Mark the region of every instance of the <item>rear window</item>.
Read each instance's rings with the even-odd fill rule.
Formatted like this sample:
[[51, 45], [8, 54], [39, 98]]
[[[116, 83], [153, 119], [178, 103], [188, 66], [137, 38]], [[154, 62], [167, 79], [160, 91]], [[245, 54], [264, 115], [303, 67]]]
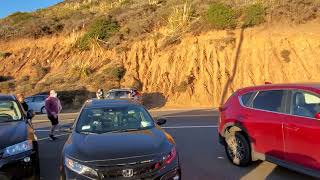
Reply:
[[241, 96], [241, 101], [244, 106], [248, 107], [250, 102], [251, 97], [256, 93], [254, 92], [251, 92], [247, 93]]
[[260, 91], [257, 95], [253, 102], [253, 108], [258, 109], [270, 111], [275, 112], [282, 112], [281, 107], [284, 94], [284, 91], [282, 90], [271, 90], [269, 91]]
[[108, 98], [116, 99], [121, 98], [129, 98], [130, 91], [114, 91], [110, 92], [107, 94]]

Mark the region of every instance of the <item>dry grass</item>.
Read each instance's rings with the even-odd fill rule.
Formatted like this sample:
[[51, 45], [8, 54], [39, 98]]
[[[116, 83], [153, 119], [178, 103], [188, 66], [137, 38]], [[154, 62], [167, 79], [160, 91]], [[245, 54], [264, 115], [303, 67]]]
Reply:
[[177, 33], [181, 33], [186, 31], [192, 19], [192, 9], [190, 3], [187, 1], [186, 0], [182, 8], [176, 7], [173, 8], [173, 10], [169, 16], [167, 20], [167, 25], [163, 30], [163, 34], [167, 36], [171, 36], [176, 34]]

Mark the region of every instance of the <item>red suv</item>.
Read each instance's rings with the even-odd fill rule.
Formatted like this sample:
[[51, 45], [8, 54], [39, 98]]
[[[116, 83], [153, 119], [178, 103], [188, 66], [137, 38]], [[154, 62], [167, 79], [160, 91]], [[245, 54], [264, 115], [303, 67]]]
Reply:
[[232, 95], [222, 107], [220, 107], [219, 134], [220, 143], [224, 145], [227, 156], [232, 163], [239, 166], [244, 166], [249, 165], [251, 161], [260, 160], [266, 160], [287, 168], [320, 178], [320, 84], [287, 84], [277, 85], [269, 84], [261, 86], [244, 88], [237, 91]]

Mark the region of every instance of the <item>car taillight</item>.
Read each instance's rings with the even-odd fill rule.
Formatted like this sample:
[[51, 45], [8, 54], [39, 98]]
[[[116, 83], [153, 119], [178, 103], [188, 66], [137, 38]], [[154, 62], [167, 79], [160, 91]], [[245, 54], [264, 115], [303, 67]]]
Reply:
[[174, 146], [170, 153], [166, 156], [164, 160], [165, 164], [169, 164], [175, 159], [177, 154], [176, 149]]

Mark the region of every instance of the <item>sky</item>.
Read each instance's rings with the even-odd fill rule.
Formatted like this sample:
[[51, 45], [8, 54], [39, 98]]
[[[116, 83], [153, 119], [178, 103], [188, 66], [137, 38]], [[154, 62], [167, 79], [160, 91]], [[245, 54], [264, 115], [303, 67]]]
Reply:
[[34, 11], [41, 8], [45, 8], [49, 6], [53, 5], [59, 2], [64, 1], [62, 0], [0, 0], [0, 18], [3, 18], [15, 12], [19, 12], [17, 11], [24, 12], [29, 12]]

